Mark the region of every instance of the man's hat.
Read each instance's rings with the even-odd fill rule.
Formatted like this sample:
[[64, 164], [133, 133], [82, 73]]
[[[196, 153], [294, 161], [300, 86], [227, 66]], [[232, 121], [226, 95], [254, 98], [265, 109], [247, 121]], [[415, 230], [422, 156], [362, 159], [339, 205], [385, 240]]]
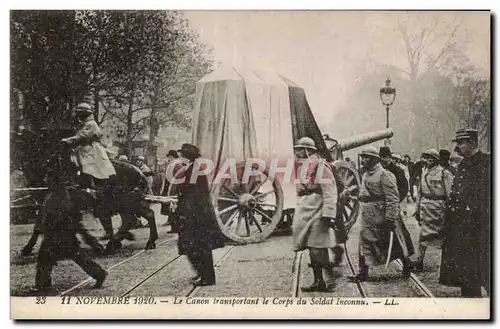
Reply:
[[435, 158], [437, 160], [441, 159], [440, 158], [439, 153], [437, 150], [433, 149], [428, 149], [422, 153], [422, 156], [427, 156]]
[[140, 154], [137, 158], [137, 160], [144, 161], [145, 159], [145, 157], [141, 155]]
[[177, 152], [184, 153], [182, 154], [192, 155], [196, 157], [202, 156], [201, 155], [199, 149], [194, 145], [188, 143], [184, 143], [181, 147]]
[[128, 157], [125, 155], [120, 155], [118, 160], [121, 161], [128, 161]]
[[440, 148], [439, 153], [440, 158], [446, 158], [446, 159], [450, 158], [451, 152], [446, 149], [441, 149]]
[[91, 106], [87, 103], [83, 102], [85, 103], [80, 103], [75, 107], [75, 111], [78, 113], [82, 113], [93, 114], [93, 112]]
[[368, 156], [373, 157], [379, 159], [380, 159], [379, 153], [378, 153], [376, 148], [373, 146], [367, 146], [361, 151], [360, 156]]
[[472, 142], [476, 142], [477, 144], [478, 138], [478, 130], [469, 128], [460, 128], [456, 133], [455, 138], [451, 141], [455, 142], [466, 139]]
[[392, 154], [392, 153], [389, 147], [387, 146], [384, 146], [380, 147], [379, 157], [380, 156], [382, 158], [389, 156], [393, 155]]
[[315, 143], [312, 138], [307, 137], [303, 137], [296, 143], [298, 144], [294, 145], [294, 148], [304, 148], [308, 149], [317, 150]]

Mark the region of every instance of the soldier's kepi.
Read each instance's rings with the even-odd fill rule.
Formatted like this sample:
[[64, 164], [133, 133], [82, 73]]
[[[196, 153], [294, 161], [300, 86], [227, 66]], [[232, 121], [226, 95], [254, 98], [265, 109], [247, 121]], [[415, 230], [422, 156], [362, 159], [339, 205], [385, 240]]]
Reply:
[[[329, 164], [318, 156], [316, 146], [312, 138], [302, 137], [294, 147], [297, 162], [301, 162], [299, 176], [300, 182], [297, 186], [298, 199], [292, 226], [294, 250], [298, 251], [308, 249], [311, 262], [310, 266], [313, 272], [314, 280], [312, 284], [301, 289], [305, 292], [314, 291], [333, 291], [335, 280], [332, 267], [340, 261], [334, 262], [332, 258], [332, 247], [335, 252], [340, 253], [344, 250], [337, 248], [338, 242], [333, 227], [339, 228], [335, 219], [337, 211], [337, 189], [335, 179]], [[327, 277], [325, 282], [323, 274]]]

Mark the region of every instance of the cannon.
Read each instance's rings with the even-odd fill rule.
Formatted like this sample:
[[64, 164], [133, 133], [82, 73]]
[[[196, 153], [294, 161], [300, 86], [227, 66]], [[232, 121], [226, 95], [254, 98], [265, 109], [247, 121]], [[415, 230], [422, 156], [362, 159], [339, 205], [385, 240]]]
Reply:
[[[360, 179], [355, 167], [343, 160], [341, 152], [392, 136], [392, 130], [379, 131], [338, 141], [322, 135], [307, 101], [304, 89], [285, 77], [267, 72], [246, 70], [230, 67], [221, 67], [197, 82], [196, 100], [193, 116], [192, 138], [190, 142], [198, 147], [203, 158], [212, 160], [215, 168], [221, 168], [227, 159], [235, 161], [238, 181], [228, 178], [212, 181], [210, 191], [217, 220], [223, 234], [230, 240], [243, 244], [260, 242], [277, 231], [290, 229], [296, 203], [296, 185], [291, 182], [287, 183], [269, 174], [268, 170], [246, 182], [238, 180], [243, 176], [246, 162], [250, 158], [264, 159], [268, 166], [271, 159], [285, 161], [294, 158], [293, 146], [301, 137], [308, 136], [314, 140], [321, 155], [334, 165], [350, 193], [338, 209], [348, 229], [354, 224], [359, 210], [359, 205], [356, 198], [359, 189]], [[167, 196], [176, 196], [175, 186], [171, 183]]]

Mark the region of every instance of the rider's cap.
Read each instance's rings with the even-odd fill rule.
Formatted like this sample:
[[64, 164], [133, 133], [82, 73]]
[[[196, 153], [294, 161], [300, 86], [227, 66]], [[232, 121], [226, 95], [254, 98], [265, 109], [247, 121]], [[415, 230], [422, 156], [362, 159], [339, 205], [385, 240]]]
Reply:
[[75, 107], [75, 111], [78, 113], [85, 113], [92, 114], [93, 112], [91, 107], [88, 103], [82, 102], [84, 103], [80, 103]]
[[312, 138], [306, 137], [302, 137], [297, 143], [294, 147], [295, 148], [304, 148], [308, 149], [317, 150], [315, 143]]

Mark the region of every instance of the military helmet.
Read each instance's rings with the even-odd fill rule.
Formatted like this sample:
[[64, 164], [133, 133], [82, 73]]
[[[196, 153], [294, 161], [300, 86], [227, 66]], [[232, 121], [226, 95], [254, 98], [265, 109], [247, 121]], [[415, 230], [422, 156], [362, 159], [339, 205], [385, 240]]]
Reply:
[[373, 146], [367, 146], [361, 151], [360, 156], [368, 156], [373, 157], [379, 159], [380, 159], [380, 157], [379, 153], [375, 147]]
[[394, 153], [392, 155], [393, 158], [398, 160], [402, 161], [402, 158], [400, 154]]
[[427, 156], [435, 158], [436, 160], [440, 160], [439, 153], [436, 149], [428, 149], [422, 153], [422, 156]]
[[308, 149], [317, 150], [314, 140], [309, 137], [302, 137], [297, 143], [294, 147], [295, 148], [304, 148]]

